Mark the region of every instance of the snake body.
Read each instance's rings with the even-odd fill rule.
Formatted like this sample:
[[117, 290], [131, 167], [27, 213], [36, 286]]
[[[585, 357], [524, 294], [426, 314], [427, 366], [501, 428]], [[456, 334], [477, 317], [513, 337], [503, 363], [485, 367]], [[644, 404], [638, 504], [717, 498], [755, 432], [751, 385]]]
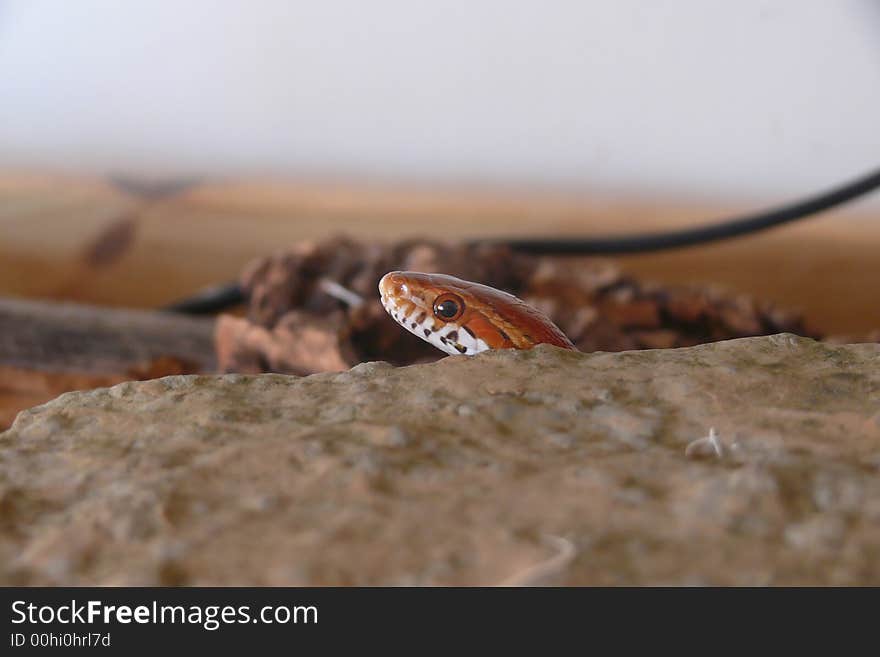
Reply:
[[379, 288], [382, 303], [387, 312], [403, 327], [446, 353], [454, 355], [471, 355], [493, 349], [529, 349], [539, 344], [546, 343], [567, 349], [576, 350], [574, 346], [561, 330], [544, 314], [512, 295], [482, 284], [467, 281], [448, 275], [401, 271], [387, 273], [380, 281]]

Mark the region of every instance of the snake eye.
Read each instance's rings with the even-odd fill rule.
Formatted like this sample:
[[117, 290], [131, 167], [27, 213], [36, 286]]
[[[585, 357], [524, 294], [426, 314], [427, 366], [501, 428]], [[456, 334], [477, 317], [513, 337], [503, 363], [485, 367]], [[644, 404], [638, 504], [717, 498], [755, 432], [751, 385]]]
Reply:
[[461, 298], [453, 294], [446, 293], [438, 296], [434, 302], [433, 309], [434, 315], [443, 321], [453, 321], [459, 318], [464, 310], [464, 303]]

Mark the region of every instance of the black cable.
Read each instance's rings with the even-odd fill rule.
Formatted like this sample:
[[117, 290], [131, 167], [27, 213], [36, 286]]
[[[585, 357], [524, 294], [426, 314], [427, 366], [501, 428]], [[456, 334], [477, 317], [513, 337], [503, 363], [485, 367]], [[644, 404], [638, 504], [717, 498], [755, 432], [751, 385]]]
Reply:
[[[516, 251], [533, 254], [575, 255], [639, 253], [691, 246], [753, 233], [802, 219], [836, 207], [880, 188], [880, 168], [860, 178], [828, 191], [794, 203], [744, 217], [730, 219], [713, 224], [698, 227], [664, 232], [579, 239], [572, 238], [552, 239], [482, 239], [471, 241], [471, 245], [490, 244], [505, 245]], [[231, 283], [202, 292], [164, 308], [165, 311], [192, 314], [208, 314], [242, 303], [245, 299], [243, 291], [237, 283]]]
[[854, 181], [807, 199], [745, 217], [728, 219], [714, 224], [671, 231], [577, 239], [510, 239], [478, 240], [473, 243], [485, 243], [504, 244], [517, 251], [534, 254], [578, 255], [585, 254], [618, 254], [657, 251], [696, 245], [753, 233], [811, 216], [843, 204], [880, 188], [880, 168]]
[[167, 312], [196, 315], [211, 314], [245, 302], [245, 296], [241, 287], [236, 283], [229, 283], [224, 285], [215, 286], [199, 292], [192, 296], [165, 307], [160, 310]]

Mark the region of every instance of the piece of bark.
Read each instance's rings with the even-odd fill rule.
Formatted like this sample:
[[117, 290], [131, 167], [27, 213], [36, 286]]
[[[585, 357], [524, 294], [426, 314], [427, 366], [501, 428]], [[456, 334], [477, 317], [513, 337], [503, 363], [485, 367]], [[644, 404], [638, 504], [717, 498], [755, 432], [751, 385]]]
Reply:
[[345, 370], [358, 362], [354, 352], [340, 332], [341, 320], [310, 317], [304, 313], [290, 312], [280, 318], [271, 330], [241, 318], [224, 315], [219, 318], [216, 327], [215, 338], [219, 370], [225, 372], [256, 373], [267, 371], [304, 375], [320, 372]]
[[0, 299], [0, 365], [50, 372], [124, 375], [128, 378], [148, 378], [154, 374], [175, 374], [213, 371], [216, 367], [212, 340], [213, 320], [155, 312], [111, 309], [72, 304]]

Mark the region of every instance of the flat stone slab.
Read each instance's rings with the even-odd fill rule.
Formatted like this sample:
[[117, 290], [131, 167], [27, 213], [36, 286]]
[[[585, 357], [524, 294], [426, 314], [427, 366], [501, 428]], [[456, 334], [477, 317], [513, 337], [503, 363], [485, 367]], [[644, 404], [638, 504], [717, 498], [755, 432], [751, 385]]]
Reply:
[[716, 343], [687, 349], [585, 354], [543, 346], [528, 352], [504, 351], [402, 368], [371, 362], [344, 372], [299, 378], [275, 375], [178, 376], [68, 394], [19, 415], [11, 429], [0, 435], [0, 582], [17, 585], [339, 585], [650, 584], [655, 585], [880, 584], [880, 344], [833, 346], [784, 334]]

